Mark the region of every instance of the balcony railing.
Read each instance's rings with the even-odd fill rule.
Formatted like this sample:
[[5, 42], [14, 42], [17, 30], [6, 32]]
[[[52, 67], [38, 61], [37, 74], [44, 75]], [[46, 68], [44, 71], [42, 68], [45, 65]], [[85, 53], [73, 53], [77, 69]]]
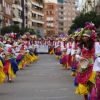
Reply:
[[42, 11], [34, 9], [35, 8], [31, 8], [32, 10], [33, 11], [38, 12], [42, 14], [44, 14], [43, 11], [42, 9]]
[[22, 23], [22, 19], [20, 18], [12, 18], [13, 21], [16, 22]]
[[36, 20], [44, 22], [43, 19], [36, 18], [34, 17], [30, 17], [34, 20]]
[[[43, 6], [43, 3], [36, 2], [38, 1], [36, 0], [31, 0], [34, 2], [42, 6]], [[42, 1], [44, 0], [40, 0]]]
[[34, 26], [30, 26], [30, 28], [35, 29], [43, 29], [45, 27], [41, 26], [43, 27]]

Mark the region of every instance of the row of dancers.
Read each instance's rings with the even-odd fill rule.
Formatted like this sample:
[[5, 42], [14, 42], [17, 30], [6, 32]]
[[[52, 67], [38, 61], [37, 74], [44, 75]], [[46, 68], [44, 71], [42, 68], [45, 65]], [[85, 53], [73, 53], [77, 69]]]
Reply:
[[96, 29], [93, 23], [88, 22], [86, 23], [84, 28], [77, 29], [72, 35], [71, 34], [67, 40], [64, 48], [61, 47], [61, 45], [59, 45], [55, 48], [51, 50], [50, 54], [55, 54], [58, 59], [59, 57], [60, 64], [62, 64], [62, 68], [63, 67], [67, 69], [71, 69], [72, 73], [70, 74], [73, 76], [75, 76], [74, 84], [76, 87], [75, 93], [83, 96], [85, 98], [82, 100], [100, 100], [100, 38], [96, 32]]
[[7, 34], [3, 36], [0, 36], [0, 84], [2, 84], [5, 80], [7, 76], [7, 82], [12, 82], [12, 79], [16, 77], [16, 75], [17, 71], [18, 71], [25, 68], [25, 66], [29, 66], [30, 63], [34, 62], [34, 61], [39, 59], [38, 52], [37, 53], [37, 48], [35, 48], [31, 41], [35, 38], [34, 37], [26, 33], [26, 34], [17, 39], [16, 37], [16, 39]]

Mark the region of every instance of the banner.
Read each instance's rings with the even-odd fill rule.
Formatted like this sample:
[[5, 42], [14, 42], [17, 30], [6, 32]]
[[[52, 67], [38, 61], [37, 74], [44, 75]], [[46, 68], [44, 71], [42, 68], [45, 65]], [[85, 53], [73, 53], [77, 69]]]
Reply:
[[49, 53], [49, 47], [45, 45], [38, 45], [37, 48], [38, 53]]

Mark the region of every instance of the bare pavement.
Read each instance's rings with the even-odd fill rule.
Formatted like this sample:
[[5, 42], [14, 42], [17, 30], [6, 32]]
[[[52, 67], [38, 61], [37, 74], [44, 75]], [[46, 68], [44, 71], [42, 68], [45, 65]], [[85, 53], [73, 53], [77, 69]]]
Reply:
[[75, 92], [75, 88], [73, 84], [74, 79], [75, 78], [70, 75], [71, 73], [71, 71], [63, 69], [59, 63], [59, 60], [55, 58], [55, 56], [54, 55], [42, 54], [43, 55], [38, 55], [40, 56], [39, 60], [32, 63], [27, 67], [23, 68], [25, 69], [23, 70], [18, 71], [17, 76], [13, 81], [12, 83], [7, 83], [6, 81], [1, 85], [0, 86], [0, 100], [82, 100], [82, 97], [80, 95], [76, 95]]

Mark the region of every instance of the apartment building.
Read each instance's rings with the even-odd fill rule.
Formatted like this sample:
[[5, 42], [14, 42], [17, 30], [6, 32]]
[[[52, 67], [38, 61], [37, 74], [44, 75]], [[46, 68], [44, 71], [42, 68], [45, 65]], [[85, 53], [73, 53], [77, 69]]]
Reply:
[[72, 21], [74, 20], [77, 15], [78, 9], [77, 11], [78, 4], [78, 0], [58, 0], [58, 17], [59, 21], [58, 21], [59, 23], [58, 27], [59, 25], [59, 34], [68, 34], [68, 31], [71, 25], [72, 25]]
[[7, 26], [13, 25], [17, 25], [21, 26], [22, 21], [21, 14], [22, 9], [21, 4], [19, 0], [0, 0], [0, 9], [1, 13], [0, 14], [2, 21], [3, 19], [2, 23], [2, 27], [0, 28]]
[[23, 19], [22, 21], [21, 13], [22, 9], [21, 2], [22, 1], [24, 0], [13, 0], [12, 9], [13, 16], [12, 21], [13, 23], [11, 24], [15, 25], [19, 25], [21, 28], [22, 24], [21, 26]]
[[44, 16], [43, 9], [43, 5], [40, 1], [39, 3], [38, 0], [26, 0], [25, 5], [26, 3], [25, 16], [25, 22], [24, 22], [28, 28], [33, 29], [34, 29], [37, 34], [43, 36], [44, 36]]
[[45, 36], [58, 36], [58, 5], [56, 3], [48, 2], [49, 3], [45, 3], [44, 6], [44, 24]]
[[81, 6], [80, 7], [80, 11], [84, 12], [85, 13], [90, 11], [94, 11], [100, 14], [100, 0], [82, 0]]
[[0, 16], [2, 20], [1, 28], [6, 26], [10, 26], [12, 23], [12, 16], [13, 18], [12, 9], [12, 2], [13, 4], [12, 0], [0, 0]]

